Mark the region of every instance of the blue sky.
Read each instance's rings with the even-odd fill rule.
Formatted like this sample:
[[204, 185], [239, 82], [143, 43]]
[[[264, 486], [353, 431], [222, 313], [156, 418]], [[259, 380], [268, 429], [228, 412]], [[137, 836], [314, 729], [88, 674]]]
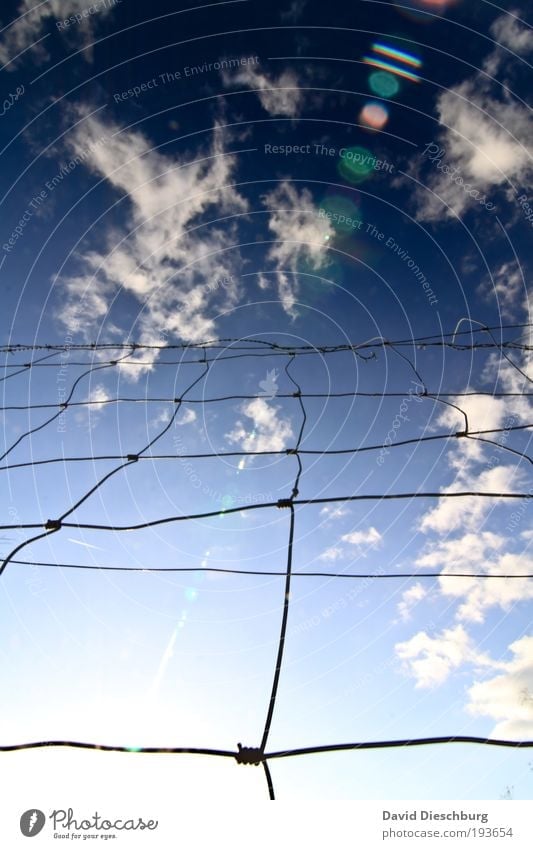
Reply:
[[[59, 738], [128, 746], [259, 746], [270, 695], [284, 594], [290, 512], [273, 507], [223, 514], [226, 509], [289, 498], [299, 469], [296, 456], [284, 453], [301, 439], [300, 499], [424, 492], [529, 492], [528, 429], [511, 430], [531, 422], [528, 369], [532, 159], [528, 77], [533, 41], [526, 8], [457, 2], [355, 3], [334, 13], [319, 2], [223, 2], [190, 9], [163, 2], [87, 5], [84, 0], [4, 3], [0, 31], [3, 90], [0, 187], [3, 375], [1, 524], [39, 524], [62, 515], [110, 471], [162, 434], [146, 457], [117, 472], [68, 517], [73, 524], [127, 526], [198, 513], [216, 515], [125, 532], [68, 527], [22, 549], [1, 576], [2, 745]], [[293, 569], [323, 576], [294, 575], [280, 687], [267, 749], [452, 734], [533, 740], [533, 585], [529, 579], [449, 577], [463, 571], [492, 576], [531, 574], [531, 509], [527, 500], [468, 498], [374, 500], [296, 505]], [[457, 746], [319, 755], [276, 761], [271, 767], [278, 798], [530, 798], [533, 772], [527, 751]], [[16, 785], [31, 771], [37, 783], [51, 768], [63, 788], [62, 764], [83, 771], [89, 788], [107, 758], [101, 792], [133, 786], [143, 757], [156, 794], [170, 768], [165, 757], [51, 751], [3, 755]], [[221, 792], [262, 800], [266, 790], [261, 771], [176, 756], [171, 767], [183, 797]], [[64, 350], [13, 377], [14, 368], [48, 352], [6, 350], [13, 345], [55, 345]], [[155, 573], [79, 570], [57, 564], [193, 570]], [[492, 444], [471, 439], [416, 440], [465, 430], [470, 432], [493, 429]], [[3, 557], [34, 532], [15, 527], [1, 532]], [[65, 416], [26, 436], [59, 410], [79, 377]], [[495, 340], [517, 343], [511, 351], [470, 346]], [[281, 575], [236, 575], [209, 568], [275, 572]], [[373, 580], [330, 577], [343, 572], [373, 575]], [[338, 345], [367, 345], [358, 351], [320, 351]], [[363, 453], [323, 453], [377, 445]]]

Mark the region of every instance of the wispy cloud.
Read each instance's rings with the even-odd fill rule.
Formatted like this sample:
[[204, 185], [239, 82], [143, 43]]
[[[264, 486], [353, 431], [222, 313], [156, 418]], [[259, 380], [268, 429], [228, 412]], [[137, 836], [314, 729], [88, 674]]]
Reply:
[[382, 544], [383, 538], [378, 530], [372, 526], [367, 529], [350, 532], [341, 536], [339, 543], [325, 550], [318, 558], [324, 560], [331, 561], [347, 557], [353, 557], [355, 552], [355, 554], [364, 556], [369, 549], [378, 547]]
[[398, 605], [398, 610], [401, 620], [405, 622], [411, 619], [412, 610], [428, 595], [428, 591], [419, 581], [402, 594], [402, 599]]
[[288, 440], [294, 436], [290, 420], [280, 415], [280, 408], [261, 398], [256, 398], [242, 405], [241, 413], [252, 422], [253, 427], [250, 431], [250, 424], [246, 425], [240, 419], [236, 423], [236, 427], [225, 435], [231, 443], [240, 445], [244, 451], [280, 451], [288, 447]]
[[[239, 284], [233, 272], [238, 262], [238, 251], [225, 251], [234, 226], [193, 229], [214, 206], [217, 216], [245, 211], [248, 203], [230, 185], [236, 159], [225, 152], [225, 134], [215, 125], [213, 144], [194, 161], [185, 157], [163, 155], [153, 148], [147, 138], [137, 131], [126, 131], [99, 118], [89, 117], [79, 125], [70, 142], [72, 153], [85, 152], [84, 164], [116, 193], [125, 218], [123, 228], [108, 226], [103, 248], [84, 251], [77, 261], [80, 271], [62, 274], [58, 281], [62, 302], [57, 318], [70, 329], [76, 329], [88, 338], [101, 328], [105, 334], [118, 334], [123, 338], [127, 328], [115, 328], [107, 316], [111, 305], [121, 293], [127, 294], [143, 306], [135, 331], [136, 340], [153, 345], [161, 341], [161, 334], [189, 341], [196, 341], [212, 334], [215, 326], [213, 302], [229, 307], [236, 302]], [[219, 287], [205, 285], [222, 276], [228, 279], [227, 285]], [[131, 379], [138, 378], [144, 369], [136, 368], [123, 371]], [[97, 142], [102, 136], [109, 138], [105, 146]]]
[[533, 121], [529, 108], [486, 75], [495, 74], [501, 65], [511, 67], [521, 60], [516, 58], [532, 51], [533, 33], [508, 14], [493, 22], [490, 34], [515, 53], [515, 57], [497, 45], [485, 60], [485, 73], [479, 72], [444, 91], [436, 99], [436, 110], [441, 128], [436, 140], [443, 153], [438, 166], [423, 157], [411, 163], [409, 172], [427, 187], [416, 187], [409, 181], [419, 220], [437, 223], [444, 218], [463, 214], [470, 209], [483, 209], [479, 204], [481, 197], [491, 198], [495, 190], [502, 189], [509, 193], [512, 183], [526, 186], [533, 175]]
[[346, 534], [341, 537], [342, 541], [355, 546], [376, 546], [381, 544], [383, 540], [381, 533], [373, 526], [366, 530], [354, 531]]
[[341, 505], [325, 505], [320, 511], [320, 515], [325, 517], [330, 520], [336, 520], [344, 517], [349, 515], [350, 511], [345, 507]]
[[[81, 21], [74, 17], [74, 24], [56, 28], [70, 43], [88, 47], [94, 39], [94, 32], [99, 20], [111, 13], [121, 0], [111, 3], [91, 3], [86, 0], [53, 0], [37, 3], [32, 0], [23, 0], [18, 4], [15, 21], [6, 28], [0, 39], [0, 64], [7, 66], [7, 70], [13, 70], [18, 63], [17, 57], [29, 49], [32, 55], [32, 61], [44, 62], [49, 58], [46, 42], [41, 39], [51, 21], [63, 22], [74, 16], [81, 16]], [[91, 49], [82, 52], [86, 60], [90, 60], [92, 56]]]
[[493, 76], [497, 73], [500, 68], [509, 58], [509, 51], [518, 56], [527, 56], [533, 52], [533, 31], [520, 21], [521, 13], [519, 9], [514, 9], [496, 19], [490, 27], [490, 33], [495, 40], [494, 49], [484, 62], [484, 69]]
[[526, 288], [523, 268], [515, 261], [500, 264], [490, 279], [486, 278], [479, 286], [477, 291], [487, 303], [496, 303], [503, 318], [510, 319], [515, 318], [523, 309], [526, 296]]
[[318, 271], [326, 268], [329, 262], [327, 243], [333, 236], [333, 230], [329, 221], [319, 218], [310, 192], [306, 189], [299, 191], [288, 181], [283, 181], [271, 192], [263, 196], [262, 200], [270, 213], [269, 228], [277, 240], [268, 253], [268, 257], [275, 265], [278, 294], [284, 309], [293, 318], [296, 314], [295, 306], [299, 289], [298, 274], [304, 266], [311, 270]]
[[235, 73], [223, 71], [222, 76], [223, 83], [227, 88], [231, 87], [244, 86], [249, 89], [256, 91], [261, 105], [265, 111], [274, 116], [284, 116], [294, 118], [300, 114], [303, 103], [303, 94], [299, 86], [298, 78], [292, 70], [286, 70], [276, 77], [261, 71], [250, 65], [241, 68]]

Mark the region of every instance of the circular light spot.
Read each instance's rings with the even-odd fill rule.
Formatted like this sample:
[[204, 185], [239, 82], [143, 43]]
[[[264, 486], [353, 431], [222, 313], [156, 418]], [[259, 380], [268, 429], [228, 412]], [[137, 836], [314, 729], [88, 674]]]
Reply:
[[365, 180], [370, 175], [374, 168], [374, 164], [376, 160], [373, 154], [364, 148], [356, 146], [349, 148], [340, 148], [338, 169], [340, 176], [352, 183], [359, 183]]
[[387, 122], [389, 117], [388, 110], [379, 103], [371, 102], [365, 105], [360, 113], [359, 120], [368, 127], [377, 130], [383, 129]]
[[397, 78], [385, 71], [377, 71], [370, 74], [369, 79], [369, 85], [374, 94], [388, 98], [394, 97], [398, 92], [400, 88], [400, 84]]
[[[430, 24], [436, 19], [432, 16], [443, 15], [451, 5], [455, 5], [455, 0], [395, 0], [395, 5], [399, 13], [405, 17], [416, 22]], [[426, 12], [431, 14], [424, 14]]]

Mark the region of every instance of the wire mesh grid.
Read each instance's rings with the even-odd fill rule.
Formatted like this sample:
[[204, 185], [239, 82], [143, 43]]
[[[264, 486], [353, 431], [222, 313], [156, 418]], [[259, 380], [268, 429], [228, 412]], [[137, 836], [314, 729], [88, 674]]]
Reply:
[[[46, 465], [114, 461], [118, 463], [59, 515], [40, 522], [0, 524], [0, 531], [32, 532], [9, 550], [0, 567], [1, 576], [10, 565], [101, 571], [147, 572], [218, 572], [240, 575], [277, 576], [285, 578], [280, 630], [271, 689], [258, 746], [238, 744], [235, 750], [194, 747], [126, 747], [71, 740], [45, 740], [0, 746], [1, 752], [52, 747], [143, 753], [195, 754], [234, 759], [238, 764], [262, 766], [270, 800], [276, 798], [269, 762], [284, 758], [328, 752], [463, 743], [512, 748], [533, 747], [533, 740], [511, 740], [462, 735], [337, 743], [270, 751], [268, 745], [282, 671], [291, 599], [291, 581], [307, 577], [381, 581], [402, 578], [447, 578], [446, 574], [437, 571], [365, 572], [293, 570], [293, 558], [298, 507], [367, 501], [471, 498], [526, 501], [533, 497], [532, 491], [512, 492], [466, 491], [430, 491], [355, 493], [313, 498], [299, 497], [305, 458], [312, 456], [353, 455], [426, 443], [475, 440], [491, 445], [526, 462], [533, 462], [528, 453], [495, 440], [498, 433], [529, 430], [533, 423], [523, 423], [505, 428], [471, 429], [467, 411], [460, 406], [459, 398], [485, 395], [497, 398], [531, 396], [532, 392], [483, 391], [469, 388], [465, 391], [433, 391], [426, 384], [412, 354], [417, 349], [451, 349], [458, 352], [486, 351], [498, 356], [528, 383], [532, 381], [514, 357], [526, 356], [532, 347], [521, 339], [531, 325], [523, 324], [489, 327], [471, 322], [470, 328], [441, 335], [395, 340], [378, 338], [351, 345], [289, 346], [258, 339], [216, 339], [199, 343], [151, 345], [129, 342], [68, 345], [12, 345], [0, 347], [0, 353], [6, 354], [2, 382], [42, 369], [57, 368], [57, 360], [67, 353], [92, 354], [92, 360], [69, 361], [69, 365], [83, 368], [60, 403], [6, 404], [0, 408], [1, 413], [47, 411], [45, 420], [21, 433], [0, 455], [0, 473]], [[67, 528], [106, 531], [116, 533], [254, 510], [285, 510], [289, 514], [285, 570], [268, 570], [207, 567], [86, 564], [19, 559], [20, 551]], [[412, 372], [417, 382], [416, 398], [454, 408], [462, 417], [461, 429], [339, 449], [303, 448], [308, 417], [307, 402], [311, 399], [405, 397], [405, 391], [307, 393], [290, 371], [299, 357], [330, 356], [346, 351], [365, 362], [374, 358], [379, 350], [396, 355]], [[230, 457], [250, 458], [261, 456], [293, 457], [296, 467], [290, 491], [283, 498], [251, 504], [240, 504], [202, 512], [161, 517], [140, 523], [125, 525], [75, 521], [75, 512], [113, 477], [137, 463]], [[199, 453], [155, 454], [154, 447], [170, 430], [184, 405], [208, 405], [261, 398], [259, 394], [234, 394], [188, 399], [189, 393], [204, 381], [213, 362], [264, 357], [280, 357], [284, 362], [284, 372], [294, 391], [276, 395], [278, 399], [292, 399], [301, 418], [296, 438], [290, 447], [277, 450], [218, 451]], [[173, 411], [149, 442], [129, 453], [51, 457], [12, 463], [9, 456], [17, 447], [77, 407], [155, 403], [173, 404]], [[79, 400], [75, 397], [85, 378], [103, 370], [137, 368], [190, 368], [195, 377], [178, 397], [153, 397], [123, 396]], [[533, 574], [512, 572], [493, 575], [465, 569], [447, 577], [486, 580], [521, 580], [533, 578]], [[161, 354], [180, 351], [181, 360], [160, 360]], [[24, 362], [15, 362], [26, 350], [32, 357]], [[522, 332], [517, 338], [507, 339], [508, 332]], [[142, 353], [154, 359], [132, 359]], [[107, 352], [115, 356], [106, 360]]]

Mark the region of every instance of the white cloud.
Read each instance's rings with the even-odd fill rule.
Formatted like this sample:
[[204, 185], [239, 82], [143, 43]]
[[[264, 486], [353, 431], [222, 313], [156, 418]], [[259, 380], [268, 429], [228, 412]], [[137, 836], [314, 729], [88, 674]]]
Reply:
[[[447, 587], [447, 582], [441, 581], [441, 590], [447, 594], [458, 596], [462, 596], [465, 600], [457, 610], [457, 619], [479, 623], [484, 621], [487, 610], [492, 607], [499, 607], [508, 614], [515, 605], [533, 599], [533, 583], [527, 579], [510, 578], [493, 580], [480, 579], [476, 580], [468, 592], [458, 586]], [[486, 575], [510, 575], [531, 574], [533, 565], [531, 556], [507, 553], [485, 566]]]
[[[87, 251], [78, 258], [83, 270], [73, 275], [63, 274], [58, 282], [63, 293], [58, 318], [68, 329], [77, 329], [89, 339], [105, 321], [105, 332], [117, 333], [107, 320], [108, 308], [121, 292], [129, 293], [142, 307], [135, 331], [135, 340], [147, 344], [159, 344], [161, 333], [188, 341], [196, 341], [213, 334], [215, 323], [213, 316], [213, 302], [228, 308], [235, 304], [240, 288], [234, 273], [238, 255], [225, 250], [234, 232], [233, 225], [187, 232], [215, 207], [217, 216], [246, 211], [247, 203], [230, 185], [236, 163], [234, 157], [225, 155], [223, 133], [215, 126], [211, 150], [204, 151], [198, 161], [191, 162], [182, 157], [164, 155], [152, 149], [148, 140], [139, 132], [123, 131], [117, 125], [105, 123], [99, 118], [90, 117], [80, 123], [70, 141], [71, 153], [83, 156], [84, 165], [122, 196], [121, 207], [125, 211], [126, 225], [124, 231], [109, 226], [103, 249]], [[125, 376], [136, 380], [147, 367], [123, 368]], [[227, 284], [221, 287], [205, 285], [219, 278], [227, 278]], [[129, 362], [146, 360], [142, 351], [130, 358]], [[102, 136], [108, 138], [105, 145], [101, 143]], [[121, 327], [122, 341], [126, 329]]]
[[103, 384], [100, 383], [90, 387], [87, 398], [88, 403], [86, 410], [80, 409], [74, 414], [74, 418], [78, 425], [85, 425], [88, 431], [93, 430], [97, 425], [99, 421], [99, 413], [108, 406], [105, 402], [109, 400], [113, 397], [108, 391]]
[[[15, 57], [29, 48], [32, 54], [32, 60], [44, 61], [49, 58], [46, 48], [46, 41], [38, 43], [45, 32], [47, 26], [52, 20], [62, 22], [73, 16], [85, 13], [85, 17], [80, 21], [58, 31], [71, 43], [87, 46], [92, 43], [95, 29], [101, 19], [111, 13], [116, 6], [93, 3], [92, 6], [98, 7], [93, 14], [87, 14], [92, 4], [86, 0], [50, 0], [38, 3], [33, 0], [22, 0], [17, 9], [16, 18], [10, 26], [6, 27], [0, 39], [0, 63], [7, 66], [7, 70], [13, 70], [16, 65]], [[87, 59], [92, 58], [90, 49], [84, 51], [83, 56]]]
[[285, 70], [276, 78], [258, 70], [250, 64], [239, 69], [237, 73], [222, 72], [223, 83], [226, 87], [239, 86], [245, 86], [252, 90], [256, 90], [262, 107], [271, 115], [297, 117], [300, 113], [303, 101], [303, 95], [296, 74], [291, 70]]
[[491, 737], [507, 739], [533, 739], [533, 636], [524, 636], [509, 646], [515, 657], [509, 662], [502, 665], [504, 672], [486, 681], [475, 683], [468, 691], [469, 698], [468, 711], [477, 716], [488, 716], [498, 722], [491, 732]]
[[352, 545], [360, 545], [377, 546], [382, 542], [383, 538], [379, 531], [375, 527], [371, 527], [367, 530], [363, 531], [354, 531], [342, 536], [341, 540]]
[[411, 617], [411, 613], [413, 608], [429, 594], [427, 590], [419, 581], [402, 594], [402, 599], [398, 606], [398, 611], [402, 620], [407, 622]]
[[403, 662], [405, 672], [416, 679], [416, 688], [431, 688], [444, 683], [451, 673], [466, 662], [474, 663], [479, 666], [492, 666], [490, 659], [476, 650], [469, 635], [461, 624], [452, 629], [446, 629], [435, 637], [431, 637], [424, 631], [419, 632], [407, 641], [396, 644], [395, 649], [397, 655]]
[[[479, 209], [486, 217], [491, 215], [480, 202], [480, 198], [492, 204], [491, 195], [495, 189], [504, 188], [508, 190], [511, 184], [527, 185], [533, 174], [533, 119], [527, 107], [489, 79], [484, 73], [480, 72], [443, 92], [437, 97], [436, 110], [441, 130], [435, 142], [443, 151], [442, 158], [433, 162], [424, 156], [411, 164], [410, 174], [425, 184], [428, 188], [416, 187], [409, 181], [415, 202], [419, 220], [437, 222], [444, 217], [460, 216], [469, 209]], [[517, 53], [529, 52], [532, 38], [531, 31], [524, 29], [510, 17], [504, 16], [493, 23], [492, 33]], [[507, 64], [514, 60], [498, 46], [485, 60], [485, 70], [491, 75], [496, 73], [505, 53]], [[448, 168], [457, 170], [446, 174]]]
[[181, 426], [189, 424], [193, 422], [197, 419], [197, 414], [192, 408], [186, 408], [176, 417], [175, 421], [176, 425]]
[[310, 192], [306, 189], [299, 192], [290, 182], [284, 181], [273, 191], [262, 197], [263, 202], [270, 211], [269, 228], [276, 238], [276, 242], [270, 249], [268, 257], [276, 265], [277, 275], [278, 293], [284, 309], [291, 316], [296, 316], [295, 305], [299, 289], [298, 274], [303, 264], [316, 271], [325, 268], [329, 262], [327, 238], [331, 239], [334, 233], [330, 222], [319, 217]]
[[238, 444], [246, 451], [283, 451], [287, 446], [287, 441], [294, 435], [290, 421], [279, 414], [280, 408], [270, 404], [264, 398], [256, 398], [242, 405], [241, 413], [253, 421], [253, 428], [250, 433], [250, 425], [246, 426], [242, 421], [237, 421], [236, 426], [232, 431], [226, 434], [226, 438], [232, 443]]
[[333, 506], [335, 505], [325, 505], [320, 511], [320, 515], [325, 517], [330, 520], [340, 519], [349, 514], [349, 510], [341, 505]]
[[[427, 551], [415, 561], [418, 566], [439, 570], [446, 576], [468, 572], [476, 572], [483, 575], [517, 575], [531, 573], [533, 569], [532, 559], [529, 555], [512, 553], [503, 549], [509, 544], [505, 537], [487, 531], [479, 533], [469, 533], [455, 539], [442, 541], [429, 546]], [[484, 621], [487, 611], [492, 607], [499, 607], [507, 612], [516, 604], [533, 598], [533, 584], [526, 579], [522, 580], [517, 578], [488, 580], [487, 579], [442, 577], [439, 582], [442, 595], [462, 600], [456, 612], [456, 619], [480, 623]]]
[[103, 384], [98, 384], [90, 388], [88, 400], [91, 402], [91, 409], [95, 411], [100, 410], [105, 406], [104, 402], [108, 400], [112, 397]]
[[[357, 547], [358, 551], [362, 551], [366, 548], [378, 547], [382, 543], [383, 537], [376, 528], [371, 527], [366, 530], [360, 531], [354, 531], [341, 536], [340, 541], [349, 545]], [[337, 544], [328, 548], [320, 555], [319, 559], [329, 561], [336, 560], [345, 557], [351, 557], [355, 553], [345, 546]], [[349, 513], [345, 508], [340, 507], [338, 508], [328, 508], [326, 515], [332, 518], [338, 518], [334, 515], [337, 509], [339, 512], [339, 517]], [[321, 513], [322, 515], [327, 508], [322, 508]]]
[[153, 417], [150, 421], [150, 426], [156, 429], [165, 425], [170, 421], [171, 416], [171, 412], [169, 407], [162, 407]]
[[504, 537], [488, 531], [483, 532], [468, 533], [458, 538], [430, 543], [423, 554], [416, 559], [417, 566], [434, 570], [442, 569], [446, 574], [463, 571], [471, 571], [478, 568], [490, 555], [502, 549], [506, 542]]
[[495, 302], [503, 318], [512, 319], [523, 309], [524, 298], [526, 294], [524, 276], [523, 271], [516, 261], [502, 263], [491, 278], [487, 278], [478, 288], [478, 293], [489, 303]]
[[[497, 504], [505, 502], [506, 498], [474, 497], [466, 497], [444, 498], [421, 519], [420, 528], [423, 532], [433, 531], [444, 534], [461, 529], [481, 529], [484, 521]], [[460, 470], [452, 485], [441, 488], [441, 492], [451, 493], [461, 491], [498, 492], [513, 492], [520, 477], [514, 467], [500, 465], [473, 475], [468, 469]]]
[[344, 556], [345, 553], [343, 548], [337, 546], [333, 546], [325, 550], [319, 557], [320, 560], [329, 561], [334, 561], [340, 559]]
[[497, 18], [490, 27], [490, 32], [497, 42], [519, 55], [526, 55], [533, 51], [533, 30], [519, 22], [520, 13], [518, 9], [513, 9], [508, 13]]
[[[442, 488], [443, 492], [465, 491], [478, 492], [511, 492], [520, 487], [524, 476], [514, 457], [504, 450], [506, 445], [512, 446], [510, 431], [503, 430], [517, 424], [531, 422], [531, 403], [527, 397], [500, 398], [482, 395], [451, 397], [450, 402], [461, 408], [467, 415], [469, 432], [479, 430], [502, 429], [501, 433], [489, 433], [482, 435], [501, 446], [492, 447], [478, 440], [464, 438], [458, 439], [448, 455], [448, 464], [455, 473], [455, 479], [450, 486]], [[440, 534], [456, 531], [483, 530], [483, 522], [492, 512], [496, 504], [504, 502], [510, 503], [508, 499], [492, 499], [483, 497], [444, 498], [424, 516], [420, 523], [420, 529], [425, 532], [434, 531]], [[488, 358], [480, 380], [488, 382], [495, 388], [520, 394], [523, 390], [525, 379], [513, 366], [496, 353]], [[465, 418], [459, 411], [449, 406], [442, 408], [436, 422], [436, 429], [445, 429], [451, 432], [465, 430]], [[524, 357], [517, 354], [514, 359], [522, 369]], [[490, 450], [492, 458], [487, 462], [487, 454]], [[512, 460], [508, 465], [504, 465], [505, 460]]]

